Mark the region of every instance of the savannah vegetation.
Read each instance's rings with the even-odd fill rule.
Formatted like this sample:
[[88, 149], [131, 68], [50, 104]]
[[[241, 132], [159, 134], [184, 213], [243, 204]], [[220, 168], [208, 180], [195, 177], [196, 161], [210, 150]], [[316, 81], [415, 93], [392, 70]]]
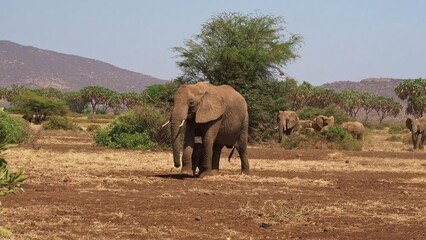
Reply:
[[[0, 146], [23, 143], [29, 139], [35, 142], [12, 152], [10, 158], [21, 167], [28, 167], [33, 190], [31, 196], [6, 209], [0, 208], [4, 216], [20, 218], [14, 229], [24, 228], [17, 234], [27, 239], [41, 239], [47, 235], [53, 238], [74, 238], [78, 239], [147, 237], [154, 238], [194, 237], [214, 227], [220, 238], [257, 236], [260, 240], [268, 227], [280, 226], [273, 232], [265, 232], [270, 236], [291, 238], [303, 228], [306, 237], [326, 235], [332, 238], [355, 238], [369, 232], [376, 238], [385, 235], [400, 237], [407, 233], [414, 234], [425, 221], [424, 209], [418, 203], [424, 199], [424, 163], [403, 155], [395, 159], [386, 154], [380, 162], [375, 156], [357, 157], [348, 152], [317, 152], [318, 149], [359, 150], [400, 150], [409, 149], [405, 129], [402, 125], [387, 125], [383, 120], [399, 115], [402, 109], [401, 104], [391, 98], [355, 91], [335, 91], [318, 87], [286, 77], [283, 68], [298, 58], [298, 50], [303, 44], [302, 36], [287, 32], [282, 18], [265, 15], [244, 15], [236, 13], [225, 13], [215, 16], [203, 25], [200, 33], [184, 42], [184, 46], [175, 48], [183, 75], [167, 84], [150, 86], [142, 92], [121, 93], [99, 86], [88, 86], [76, 92], [62, 92], [54, 88], [30, 89], [20, 85], [0, 89], [0, 98], [10, 102], [10, 107], [0, 114]], [[301, 119], [311, 119], [318, 115], [335, 116], [337, 125], [322, 133], [302, 131], [300, 135], [285, 139], [281, 145], [274, 145], [275, 149], [291, 148], [274, 159], [269, 149], [251, 158], [257, 171], [253, 176], [231, 175], [232, 171], [238, 168], [236, 161], [225, 162], [223, 168], [228, 176], [217, 176], [198, 183], [193, 179], [170, 182], [171, 177], [162, 176], [169, 168], [170, 154], [161, 152], [156, 155], [149, 151], [119, 151], [92, 148], [92, 143], [102, 146], [143, 150], [169, 148], [169, 129], [160, 127], [168, 118], [173, 102], [173, 94], [181, 84], [198, 82], [205, 79], [214, 84], [229, 84], [244, 95], [249, 106], [250, 122], [250, 142], [258, 145], [274, 142], [277, 111], [282, 110], [297, 111]], [[400, 99], [407, 102], [406, 113], [421, 117], [426, 109], [426, 79], [406, 80], [395, 89]], [[11, 171], [5, 159], [0, 159], [0, 196], [17, 193], [25, 179], [21, 171]], [[362, 120], [371, 131], [365, 140], [367, 146], [351, 137], [337, 124], [353, 119]], [[198, 205], [188, 211], [169, 208], [179, 202], [198, 204], [208, 201], [209, 208]], [[31, 133], [29, 124], [22, 119], [23, 114], [33, 123], [41, 125], [49, 133]], [[40, 199], [50, 198], [62, 200], [59, 205], [40, 203]], [[11, 235], [8, 229], [0, 227], [0, 234]], [[249, 226], [235, 225], [235, 219], [243, 221]], [[194, 234], [194, 221], [202, 224]], [[373, 111], [379, 116], [376, 123], [371, 118]], [[55, 145], [66, 146], [67, 151], [55, 149]], [[356, 194], [366, 190], [370, 190], [369, 194]], [[201, 214], [214, 210], [217, 214]], [[138, 205], [138, 211], [133, 210], [132, 205]], [[127, 232], [129, 225], [133, 230], [132, 234]], [[57, 129], [74, 131], [65, 133]], [[327, 162], [321, 157], [325, 153]], [[385, 231], [376, 233], [385, 227]]]
[[[296, 80], [286, 77], [283, 71], [287, 65], [299, 58], [298, 51], [303, 44], [303, 37], [297, 34], [290, 33], [286, 30], [284, 20], [280, 17], [258, 14], [220, 13], [202, 25], [201, 32], [190, 39], [185, 40], [183, 46], [173, 48], [177, 55], [177, 65], [182, 69], [182, 75], [167, 84], [150, 86], [142, 92], [120, 93], [101, 86], [87, 86], [76, 92], [62, 92], [53, 88], [32, 89], [14, 85], [9, 88], [0, 88], [0, 97], [11, 104], [7, 112], [23, 114], [25, 119], [36, 124], [43, 123], [44, 129], [59, 129], [76, 130], [80, 129], [65, 116], [77, 116], [81, 114], [91, 116], [111, 114], [118, 117], [108, 127], [101, 129], [90, 129], [93, 133], [96, 144], [116, 148], [120, 147], [142, 149], [162, 148], [168, 145], [167, 132], [159, 126], [166, 121], [173, 104], [173, 94], [181, 84], [192, 83], [206, 80], [216, 85], [225, 84], [231, 85], [246, 98], [249, 109], [249, 134], [251, 143], [265, 143], [274, 139], [277, 111], [282, 110], [290, 110], [297, 111], [301, 119], [311, 119], [320, 114], [335, 116], [337, 124], [346, 121], [356, 119], [362, 120], [367, 125], [371, 125], [371, 116], [374, 112], [380, 125], [387, 118], [399, 116], [403, 106], [395, 99], [366, 92], [359, 92], [352, 90], [336, 91], [314, 86], [306, 82], [300, 83]], [[426, 80], [417, 79], [402, 82], [395, 90], [401, 100], [407, 101], [406, 113], [421, 117], [426, 107]], [[336, 142], [344, 141], [346, 137], [336, 138], [311, 132], [306, 138], [292, 139], [288, 146], [303, 147], [302, 141], [314, 139]]]

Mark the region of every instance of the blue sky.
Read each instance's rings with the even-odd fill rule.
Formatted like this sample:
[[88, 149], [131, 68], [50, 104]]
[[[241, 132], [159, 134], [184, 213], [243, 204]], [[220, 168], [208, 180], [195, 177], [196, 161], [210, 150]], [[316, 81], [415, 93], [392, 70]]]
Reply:
[[218, 13], [227, 12], [237, 12], [248, 14], [256, 12], [261, 14], [279, 16], [285, 19], [288, 32], [303, 35], [304, 43], [298, 53], [302, 56], [283, 70], [300, 82], [305, 81], [318, 85], [328, 82], [347, 80], [356, 81], [370, 77], [415, 78], [426, 77], [426, 1], [417, 0], [310, 0], [265, 0], [261, 1], [247, 0], [155, 0], [71, 0], [40, 0], [36, 1], [24, 0], [0, 0], [0, 40], [9, 40], [20, 44], [91, 58], [109, 63], [122, 68], [169, 80], [179, 76], [180, 71], [176, 66], [176, 54], [170, 49], [183, 45], [184, 41], [199, 33], [201, 25]]

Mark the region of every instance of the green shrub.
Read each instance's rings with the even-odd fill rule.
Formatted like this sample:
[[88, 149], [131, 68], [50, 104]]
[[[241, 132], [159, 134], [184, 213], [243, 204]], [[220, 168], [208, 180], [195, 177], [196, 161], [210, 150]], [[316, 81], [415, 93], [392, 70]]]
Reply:
[[335, 123], [340, 123], [344, 122], [349, 121], [352, 119], [346, 115], [345, 112], [335, 105], [330, 105], [330, 106], [324, 109], [316, 108], [308, 106], [305, 107], [298, 112], [299, 118], [300, 119], [312, 120], [319, 115], [330, 116], [334, 116], [335, 120]]
[[306, 148], [309, 143], [308, 138], [307, 140], [306, 136], [300, 135], [294, 135], [292, 136], [284, 136], [280, 144], [280, 146], [286, 149], [287, 149]]
[[402, 137], [394, 135], [392, 135], [384, 140], [387, 140], [385, 141], [398, 142], [402, 142], [403, 138], [402, 140]]
[[346, 136], [342, 141], [338, 142], [335, 143], [336, 150], [337, 149], [341, 150], [356, 151], [361, 151], [363, 146], [363, 141], [358, 140], [354, 138], [349, 134], [347, 134], [347, 138]]
[[71, 120], [65, 117], [61, 117], [53, 116], [54, 117], [50, 117], [48, 121], [44, 123], [43, 124], [43, 128], [47, 130], [56, 130], [60, 129], [65, 130], [81, 130], [81, 128]]
[[169, 127], [162, 128], [161, 125], [167, 121], [168, 117], [157, 109], [151, 106], [144, 106], [144, 107], [127, 111], [112, 121], [106, 128], [97, 130], [94, 135], [94, 142], [98, 145], [116, 148], [147, 149], [161, 148], [169, 145], [170, 139]]
[[347, 131], [340, 126], [336, 125], [333, 125], [326, 131], [320, 133], [325, 136], [325, 140], [329, 142], [340, 142], [347, 138], [349, 134], [348, 133]]
[[[16, 172], [11, 172], [8, 167], [7, 163], [1, 156], [1, 152], [2, 152], [6, 149], [4, 143], [0, 143], [0, 196], [5, 196], [9, 194], [17, 194], [19, 190], [23, 191], [23, 189], [21, 185], [26, 178], [23, 174], [24, 173], [20, 170]], [[12, 234], [8, 229], [2, 226], [0, 226], [0, 239], [11, 236]], [[0, 207], [1, 205], [1, 200], [0, 202]]]
[[99, 125], [92, 124], [90, 125], [86, 128], [87, 133], [88, 132], [93, 132], [101, 128]]
[[283, 139], [281, 146], [285, 148], [303, 148], [307, 149], [314, 148], [318, 148], [322, 149], [324, 148], [331, 149], [348, 150], [357, 151], [362, 150], [363, 141], [359, 141], [355, 139], [345, 130], [341, 126], [337, 125], [334, 125], [327, 130], [329, 131], [319, 132], [312, 132], [307, 130], [303, 131], [300, 131], [301, 135], [288, 137]]
[[391, 134], [399, 134], [404, 133], [409, 130], [407, 128], [405, 125], [400, 124], [398, 125], [394, 125], [390, 126], [388, 131], [390, 135]]
[[27, 123], [22, 119], [13, 117], [3, 112], [0, 112], [0, 144], [16, 144], [21, 143], [27, 140], [30, 134], [29, 128]]

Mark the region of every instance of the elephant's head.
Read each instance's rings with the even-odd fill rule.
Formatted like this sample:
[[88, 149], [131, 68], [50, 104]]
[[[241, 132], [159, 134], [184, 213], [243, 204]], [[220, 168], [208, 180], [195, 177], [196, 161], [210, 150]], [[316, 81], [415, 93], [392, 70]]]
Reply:
[[293, 111], [279, 111], [277, 118], [278, 127], [279, 131], [279, 142], [281, 142], [283, 133], [287, 132], [292, 129], [294, 129], [297, 131], [300, 126], [299, 125], [299, 119], [297, 113]]
[[412, 133], [413, 134], [417, 133], [418, 129], [419, 121], [417, 119], [410, 117], [408, 118], [407, 118], [406, 122], [406, 126]]
[[334, 121], [334, 116], [332, 116], [328, 117], [323, 115], [318, 115], [312, 122], [312, 127], [317, 131], [321, 131], [324, 127], [329, 126], [330, 126], [334, 125], [335, 119]]
[[184, 125], [185, 121], [189, 121], [197, 123], [206, 123], [218, 119], [225, 112], [225, 106], [223, 98], [218, 94], [213, 86], [206, 82], [201, 82], [194, 84], [186, 84], [181, 86], [174, 95], [174, 106], [172, 111], [170, 120], [171, 126], [171, 133], [173, 149], [173, 158], [175, 167], [180, 167], [180, 140], [179, 136], [181, 127]]

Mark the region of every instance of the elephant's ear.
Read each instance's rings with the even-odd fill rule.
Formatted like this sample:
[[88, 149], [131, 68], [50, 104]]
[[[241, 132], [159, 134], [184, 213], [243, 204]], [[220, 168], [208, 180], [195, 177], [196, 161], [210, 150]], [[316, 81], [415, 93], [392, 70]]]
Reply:
[[334, 117], [335, 116], [330, 116], [328, 119], [327, 123], [329, 124], [327, 125], [334, 125], [335, 120]]
[[198, 123], [205, 123], [217, 119], [221, 116], [222, 116], [225, 110], [225, 104], [223, 98], [214, 92], [210, 91], [206, 91], [199, 105], [198, 109], [196, 113], [195, 122]]
[[324, 126], [324, 117], [322, 116], [318, 116], [314, 121], [319, 128], [323, 128]]
[[298, 124], [299, 121], [297, 113], [291, 113], [288, 121], [288, 126], [289, 128], [293, 127], [297, 124]]
[[412, 131], [413, 123], [413, 119], [411, 118], [407, 118], [406, 123], [406, 127], [411, 131]]

